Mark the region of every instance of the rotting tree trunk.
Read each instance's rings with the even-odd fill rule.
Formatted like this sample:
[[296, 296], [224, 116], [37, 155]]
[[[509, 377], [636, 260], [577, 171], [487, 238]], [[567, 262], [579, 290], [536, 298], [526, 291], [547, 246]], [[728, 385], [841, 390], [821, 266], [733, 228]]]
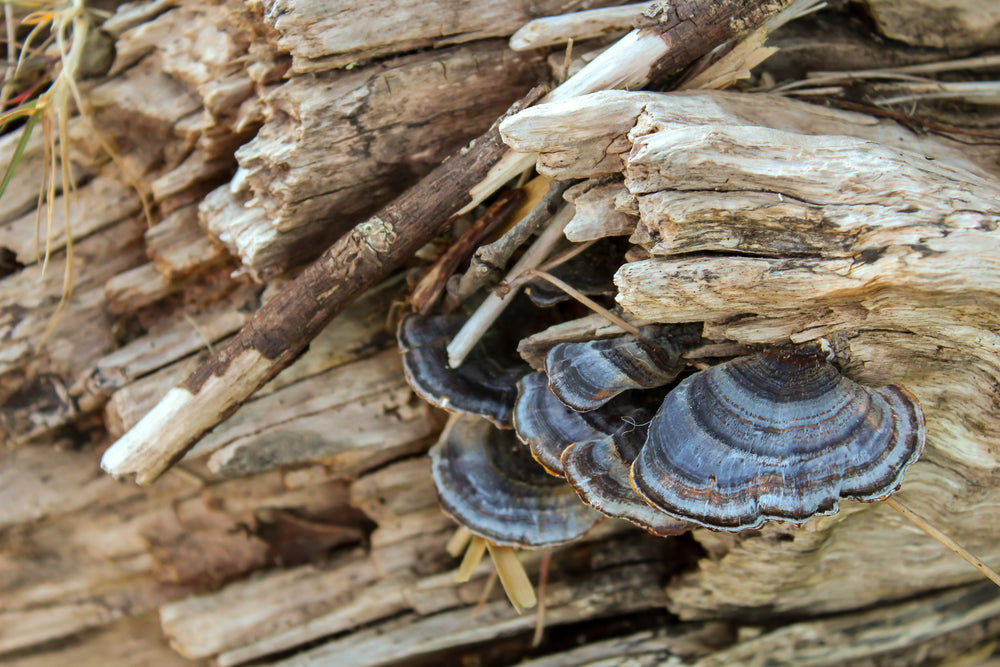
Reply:
[[[6, 664], [344, 664], [450, 664], [477, 652], [488, 665], [528, 659], [528, 665], [634, 664], [913, 664], [989, 652], [1000, 630], [999, 597], [969, 567], [882, 506], [854, 504], [798, 530], [777, 526], [738, 538], [701, 530], [692, 537], [660, 540], [613, 521], [553, 555], [546, 601], [547, 641], [530, 649], [534, 616], [517, 616], [498, 592], [471, 618], [489, 575], [485, 566], [465, 585], [450, 582], [455, 563], [443, 549], [455, 525], [439, 512], [423, 452], [438, 434], [443, 416], [414, 397], [403, 380], [386, 317], [407, 292], [401, 275], [368, 292], [318, 335], [305, 353], [148, 490], [116, 483], [98, 470], [99, 455], [286, 283], [279, 275], [397, 194], [490, 124], [543, 75], [541, 52], [509, 53], [501, 40], [531, 18], [504, 2], [412, 4], [408, 21], [390, 20], [401, 4], [344, 3], [332, 16], [324, 2], [137, 5], [111, 19], [120, 54], [111, 78], [85, 83], [97, 127], [114, 139], [131, 174], [154, 200], [154, 224], [147, 229], [136, 193], [78, 120], [74, 125], [74, 294], [57, 320], [67, 240], [57, 234], [45, 273], [35, 254], [34, 205], [43, 152], [37, 137], [0, 207], [0, 242], [18, 262], [0, 284], [2, 429], [13, 446], [0, 451], [0, 660]], [[908, 476], [901, 496], [996, 566], [995, 391], [993, 241], [997, 152], [918, 136], [889, 122], [773, 100], [758, 109], [737, 94], [707, 95], [699, 111], [670, 109], [664, 98], [607, 97], [589, 119], [561, 113], [532, 150], [546, 150], [560, 177], [600, 178], [572, 190], [581, 238], [609, 225], [621, 233], [641, 218], [636, 238], [648, 255], [620, 272], [621, 298], [649, 319], [672, 319], [657, 309], [665, 300], [720, 339], [755, 343], [828, 337], [854, 377], [876, 384], [903, 380], [923, 401], [931, 433], [927, 454]], [[882, 169], [918, 193], [926, 218], [905, 210], [889, 229], [859, 208], [856, 184], [882, 181], [862, 176], [857, 141], [936, 158], [937, 171], [904, 183], [911, 160]], [[794, 69], [795, 58], [840, 70], [866, 44], [859, 67], [942, 59], [927, 50], [881, 50], [828, 14], [783, 36], [792, 54], [773, 68]], [[755, 162], [795, 145], [776, 181], [761, 184]], [[738, 172], [746, 179], [737, 197], [701, 196]], [[962, 216], [933, 216], [940, 192], [964, 201]], [[938, 33], [945, 44], [988, 46], [980, 32]], [[575, 138], [558, 125], [568, 117], [596, 130]], [[759, 225], [777, 216], [788, 226], [761, 239]], [[858, 138], [828, 149], [802, 136]], [[885, 28], [893, 36], [927, 34], [897, 21]], [[532, 5], [540, 13], [580, 8], [552, 2]], [[685, 127], [665, 137], [662, 113]], [[773, 200], [797, 182], [799, 201]], [[541, 555], [527, 553], [526, 566], [537, 577]], [[760, 126], [786, 134], [766, 145]], [[874, 17], [897, 15], [873, 0]], [[8, 156], [17, 138], [0, 142]]]

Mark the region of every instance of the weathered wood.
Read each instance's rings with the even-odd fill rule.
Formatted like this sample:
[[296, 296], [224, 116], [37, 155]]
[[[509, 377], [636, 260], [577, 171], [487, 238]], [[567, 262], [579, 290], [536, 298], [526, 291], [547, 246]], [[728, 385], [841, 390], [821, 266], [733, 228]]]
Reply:
[[[967, 160], [952, 143], [930, 137], [915, 137], [881, 122], [767, 97], [744, 97], [737, 112], [728, 93], [668, 95], [602, 93], [580, 101], [573, 111], [557, 105], [535, 107], [507, 121], [501, 129], [513, 145], [541, 153], [540, 165], [555, 176], [597, 176], [619, 167], [641, 217], [634, 237], [655, 257], [623, 265], [616, 277], [621, 305], [637, 317], [660, 322], [706, 322], [706, 336], [743, 343], [801, 342], [826, 336], [848, 375], [876, 386], [900, 381], [922, 401], [929, 428], [925, 457], [907, 474], [903, 500], [989, 563], [1000, 559], [983, 500], [995, 486], [987, 441], [996, 427], [994, 338], [1000, 179]], [[796, 528], [770, 525], [752, 537], [695, 532], [711, 557], [668, 588], [672, 609], [689, 619], [758, 611], [833, 611], [976, 579], [977, 573], [932, 540], [916, 541], [917, 530], [886, 507], [848, 503], [836, 515]], [[608, 128], [629, 118], [632, 126], [611, 138], [617, 157], [607, 160]], [[603, 128], [593, 138], [579, 128]], [[899, 567], [900, 553], [907, 554], [906, 567]]]
[[[263, 308], [217, 357], [172, 391], [147, 416], [106, 452], [104, 468], [117, 476], [135, 473], [140, 483], [150, 483], [184, 453], [203, 433], [230, 415], [243, 400], [294, 359], [313, 336], [354, 297], [430, 240], [444, 216], [476, 204], [521, 170], [526, 158], [509, 156], [500, 147], [496, 126], [462, 153], [424, 178], [418, 185], [347, 234], [299, 276], [293, 284]], [[735, 7], [693, 3], [679, 11], [660, 7], [645, 19], [647, 26], [622, 39], [617, 50], [611, 50], [552, 93], [559, 100], [609, 85], [632, 85], [680, 68], [725, 39], [754, 26], [782, 6], [748, 3]], [[638, 45], [659, 45], [627, 68], [621, 68], [620, 57], [632, 54]], [[186, 424], [175, 418], [184, 412]]]
[[955, 50], [996, 47], [1000, 44], [996, 31], [1000, 24], [1000, 8], [987, 0], [971, 0], [963, 2], [955, 2], [939, 0], [919, 0], [915, 2], [901, 2], [897, 0], [865, 0], [881, 32], [891, 38], [917, 45]]
[[638, 3], [614, 7], [595, 9], [548, 17], [533, 20], [520, 27], [511, 37], [509, 41], [510, 48], [516, 51], [548, 47], [566, 43], [571, 40], [579, 41], [601, 37], [617, 32], [622, 33], [631, 28], [633, 23], [644, 10], [648, 7], [650, 3]]
[[279, 47], [293, 54], [293, 72], [306, 72], [342, 67], [385, 55], [509, 35], [532, 18], [581, 8], [614, 4], [609, 0], [593, 2], [544, 0], [529, 7], [514, 6], [499, 0], [489, 0], [477, 4], [476, 11], [468, 12], [462, 3], [450, 0], [428, 3], [407, 0], [403, 2], [361, 2], [354, 0], [343, 2], [334, 13], [320, 0], [269, 0], [264, 4], [265, 20], [280, 33]]
[[628, 196], [628, 191], [619, 179], [591, 179], [575, 186], [566, 192], [565, 199], [575, 206], [574, 218], [568, 223], [564, 232], [568, 240], [576, 242], [583, 242], [605, 237], [631, 234], [635, 230], [636, 218], [619, 210], [617, 200], [619, 196]]
[[294, 77], [266, 97], [268, 121], [257, 135], [236, 153], [241, 169], [230, 187], [230, 198], [254, 202], [254, 215], [244, 213], [233, 226], [227, 208], [214, 215], [217, 205], [201, 208], [202, 223], [252, 270], [265, 276], [314, 259], [319, 249], [328, 246], [362, 218], [369, 215], [494, 121], [512, 101], [525, 93], [539, 78], [538, 57], [513, 55], [500, 41], [412, 55], [373, 67]]
[[165, 667], [190, 667], [192, 663], [178, 654], [160, 637], [157, 619], [153, 613], [120, 619], [109, 623], [98, 629], [90, 630], [74, 642], [32, 652], [24, 656], [6, 658], [3, 663], [12, 667], [47, 667], [56, 663], [71, 664], [80, 667], [133, 667], [137, 665], [155, 665]]
[[[276, 540], [270, 542], [259, 518], [261, 510], [285, 509], [343, 516], [347, 502], [344, 488], [320, 468], [320, 475], [274, 473], [205, 486], [196, 485], [176, 474], [152, 492], [119, 485], [105, 486], [98, 474], [96, 447], [80, 452], [46, 449], [47, 471], [32, 478], [22, 478], [14, 488], [40, 499], [38, 508], [23, 508], [8, 518], [15, 522], [46, 514], [46, 521], [8, 526], [0, 550], [0, 654], [22, 649], [107, 624], [116, 619], [149, 611], [168, 601], [212, 584], [217, 585], [293, 552]], [[5, 462], [29, 461], [34, 457], [16, 453]]]

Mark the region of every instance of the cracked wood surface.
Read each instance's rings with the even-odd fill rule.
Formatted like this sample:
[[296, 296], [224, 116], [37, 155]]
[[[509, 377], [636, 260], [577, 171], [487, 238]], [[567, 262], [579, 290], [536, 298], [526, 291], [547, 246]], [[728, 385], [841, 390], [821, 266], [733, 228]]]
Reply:
[[[240, 186], [236, 150], [265, 128], [325, 127], [318, 114], [295, 125], [281, 114], [303, 108], [311, 72], [327, 83], [380, 81], [392, 67], [361, 54], [408, 52], [411, 24], [392, 20], [371, 42], [340, 54], [325, 50], [316, 6], [286, 2], [287, 15], [233, 2], [156, 2], [122, 8], [115, 75], [89, 83], [98, 126], [110, 134], [132, 171], [128, 179], [114, 170], [84, 123], [71, 123], [74, 172], [88, 215], [74, 215], [76, 291], [47, 339], [45, 333], [58, 306], [66, 254], [59, 237], [44, 276], [34, 258], [33, 219], [42, 152], [37, 134], [0, 205], [0, 238], [20, 259], [0, 280], [0, 429], [19, 445], [0, 451], [0, 662], [21, 667], [69, 664], [106, 666], [306, 663], [342, 655], [375, 665], [404, 658], [427, 665], [483, 659], [536, 666], [721, 664], [908, 665], [920, 660], [982, 659], [1000, 634], [995, 592], [959, 561], [883, 507], [858, 505], [799, 531], [771, 530], [739, 540], [704, 531], [689, 539], [662, 541], [610, 521], [552, 558], [549, 628], [540, 648], [529, 648], [534, 617], [517, 617], [495, 590], [478, 617], [473, 613], [490, 573], [485, 563], [464, 586], [450, 583], [455, 562], [442, 549], [455, 528], [438, 510], [423, 457], [439, 416], [413, 400], [398, 379], [386, 319], [401, 283], [387, 283], [352, 306], [206, 443], [206, 447], [148, 490], [113, 482], [97, 466], [109, 434], [121, 435], [283, 283], [273, 278], [264, 289], [233, 273], [239, 263], [199, 231], [198, 220], [229, 218], [227, 234], [238, 235], [267, 217]], [[932, 196], [885, 228], [868, 226], [869, 214], [851, 202], [774, 200], [773, 191], [726, 199], [700, 188], [659, 188], [660, 170], [636, 166], [633, 194], [621, 176], [638, 111], [610, 105], [626, 115], [580, 126], [578, 143], [543, 159], [603, 163], [602, 176], [575, 189], [579, 223], [589, 236], [638, 224], [632, 257], [662, 268], [717, 254], [690, 278], [706, 285], [706, 272], [748, 270], [728, 287], [744, 308], [775, 310], [759, 298], [754, 276], [806, 276], [775, 313], [736, 317], [717, 302], [707, 331], [715, 337], [749, 342], [831, 335], [853, 377], [878, 384], [906, 375], [933, 415], [931, 450], [908, 478], [902, 495], [921, 512], [961, 531], [966, 545], [996, 563], [995, 446], [975, 433], [996, 427], [987, 406], [997, 381], [992, 332], [981, 327], [993, 297], [939, 299], [917, 311], [892, 280], [901, 266], [939, 295], [953, 277], [929, 278], [920, 262], [971, 251], [970, 276], [993, 257], [978, 219], [968, 214], [935, 221]], [[942, 145], [864, 116], [824, 111], [786, 119], [782, 101], [764, 105], [719, 95], [716, 111], [686, 110], [680, 119], [821, 135], [846, 135], [914, 151], [935, 150], [951, 167], [985, 178], [998, 162], [982, 147]], [[498, 41], [472, 30], [448, 37], [465, 43], [392, 62], [426, 72], [425, 86], [454, 85], [431, 71], [467, 72], [470, 54], [506, 66]], [[457, 126], [472, 117], [439, 115], [425, 122], [411, 114], [409, 156], [385, 147], [378, 155], [430, 166], [442, 156], [438, 122]], [[841, 279], [866, 273], [880, 295], [858, 307], [830, 280], [831, 306], [807, 308], [819, 274]], [[855, 35], [848, 51], [823, 51], [828, 25], [824, 18], [790, 57], [833, 69], [865, 42]], [[560, 337], [614, 334], [605, 321], [591, 317], [534, 340], [535, 356]], [[503, 37], [537, 9], [517, 8], [484, 30]], [[893, 63], [938, 56], [879, 47], [878, 57]], [[385, 99], [374, 129], [391, 128], [393, 114], [411, 113]], [[151, 228], [137, 210], [136, 180], [155, 207]], [[298, 431], [304, 446], [293, 466], [282, 444]], [[671, 282], [678, 303], [697, 299], [696, 289]], [[526, 551], [522, 556], [536, 581], [542, 554]], [[343, 170], [371, 163], [363, 156], [334, 158]], [[956, 588], [903, 599], [929, 582]], [[901, 249], [925, 234], [930, 242], [917, 257]], [[120, 206], [101, 209], [99, 192], [114, 193]], [[770, 243], [797, 254], [781, 266]], [[453, 25], [471, 25], [483, 17], [458, 12]], [[431, 47], [436, 34], [425, 25], [414, 34]], [[337, 58], [357, 64], [350, 71], [328, 71]], [[0, 155], [10, 155], [16, 136], [0, 139]], [[348, 110], [354, 86], [333, 100]], [[843, 269], [857, 251], [871, 260]], [[857, 336], [842, 333], [868, 314]], [[315, 191], [301, 189], [303, 211]], [[299, 96], [279, 106], [287, 87]], [[588, 135], [600, 151], [582, 150]], [[738, 131], [719, 140], [747, 141]]]

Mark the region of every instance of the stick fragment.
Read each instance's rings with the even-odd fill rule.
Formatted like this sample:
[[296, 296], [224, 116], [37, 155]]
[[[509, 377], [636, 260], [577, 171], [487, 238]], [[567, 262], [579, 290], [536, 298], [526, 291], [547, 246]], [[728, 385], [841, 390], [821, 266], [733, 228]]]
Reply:
[[[503, 297], [491, 292], [485, 300], [466, 322], [447, 347], [449, 365], [453, 368], [459, 367], [466, 357], [485, 332], [513, 300], [514, 293], [510, 292]], [[515, 265], [508, 274], [507, 281], [512, 282], [523, 273], [538, 266], [543, 261], [562, 237], [565, 225], [572, 219], [574, 208], [571, 204], [566, 204], [551, 220], [546, 228]]]
[[981, 560], [975, 556], [930, 523], [894, 498], [888, 497], [883, 501], [889, 506], [898, 512], [943, 545], [955, 553], [975, 568], [987, 578], [1000, 587], [1000, 575]]

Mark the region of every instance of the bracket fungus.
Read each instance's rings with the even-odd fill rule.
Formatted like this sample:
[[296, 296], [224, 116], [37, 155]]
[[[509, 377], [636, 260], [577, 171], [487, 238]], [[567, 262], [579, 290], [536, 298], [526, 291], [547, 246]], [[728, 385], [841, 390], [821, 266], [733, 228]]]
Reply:
[[872, 390], [845, 377], [820, 353], [804, 349], [779, 348], [715, 366], [685, 379], [668, 394], [650, 427], [647, 441], [632, 466], [631, 484], [650, 505], [670, 514], [713, 529], [735, 531], [758, 527], [771, 518], [800, 524], [813, 516], [836, 513], [840, 498], [868, 501], [886, 498], [899, 486], [906, 468], [921, 455], [925, 439], [924, 417], [916, 399], [899, 384]]
[[483, 416], [499, 427], [510, 428], [511, 412], [517, 392], [516, 382], [531, 369], [527, 364], [501, 350], [488, 339], [480, 342], [459, 368], [450, 368], [447, 361], [446, 345], [463, 324], [463, 318], [456, 316], [424, 316], [413, 314], [403, 319], [399, 326], [397, 338], [403, 357], [404, 374], [409, 384], [420, 397], [432, 404], [450, 411]]
[[484, 419], [463, 415], [452, 419], [431, 451], [433, 477], [443, 510], [473, 533], [501, 546], [544, 547], [565, 543], [582, 535], [603, 519], [602, 515], [582, 503], [574, 491], [562, 480], [548, 474], [537, 464], [511, 431], [498, 429]]
[[564, 450], [561, 463], [567, 480], [584, 502], [607, 516], [626, 520], [657, 536], [670, 536], [682, 534], [695, 526], [658, 510], [645, 502], [630, 485], [629, 471], [645, 440], [646, 427], [637, 423], [632, 431], [627, 430], [616, 435], [574, 443]]
[[653, 325], [641, 328], [642, 337], [629, 335], [608, 339], [558, 344], [549, 351], [546, 361], [546, 370], [551, 391], [566, 405], [580, 412], [596, 409], [622, 392], [631, 389], [659, 387], [673, 381], [686, 366], [680, 355], [698, 340], [697, 328], [690, 325]]
[[[550, 474], [560, 476], [564, 475], [560, 459], [565, 448], [574, 443], [587, 440], [603, 438], [628, 425], [622, 421], [623, 416], [629, 416], [640, 408], [631, 405], [631, 397], [616, 398], [601, 408], [586, 412], [578, 412], [564, 405], [549, 389], [546, 373], [537, 372], [526, 375], [518, 383], [518, 396], [514, 406], [513, 421], [516, 434], [529, 448], [533, 457]], [[653, 410], [644, 419], [651, 417]]]

